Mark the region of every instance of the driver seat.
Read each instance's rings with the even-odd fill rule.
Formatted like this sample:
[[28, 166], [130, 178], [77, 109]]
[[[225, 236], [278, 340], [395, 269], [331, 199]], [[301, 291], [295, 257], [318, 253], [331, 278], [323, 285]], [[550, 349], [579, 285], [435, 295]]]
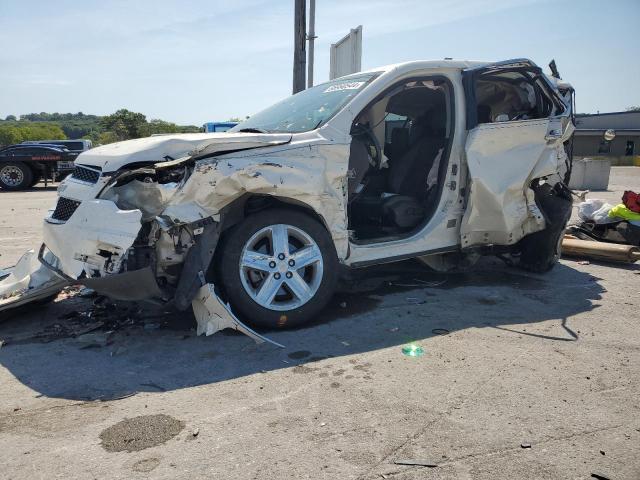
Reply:
[[409, 230], [415, 228], [425, 217], [425, 205], [429, 188], [428, 178], [440, 151], [444, 145], [443, 137], [422, 136], [404, 154], [390, 162], [388, 178], [388, 193], [383, 194], [382, 209], [383, 224], [394, 226], [402, 230]]

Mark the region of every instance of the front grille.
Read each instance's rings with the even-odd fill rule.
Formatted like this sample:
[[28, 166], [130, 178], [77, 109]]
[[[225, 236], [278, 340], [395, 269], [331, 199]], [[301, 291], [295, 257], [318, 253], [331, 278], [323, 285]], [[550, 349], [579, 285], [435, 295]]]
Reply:
[[53, 219], [61, 221], [65, 221], [69, 220], [81, 202], [62, 197], [59, 197], [56, 207], [52, 215]]
[[100, 177], [101, 173], [99, 169], [90, 168], [78, 165], [76, 165], [72, 174], [72, 178], [74, 178], [86, 182], [94, 184], [97, 182]]

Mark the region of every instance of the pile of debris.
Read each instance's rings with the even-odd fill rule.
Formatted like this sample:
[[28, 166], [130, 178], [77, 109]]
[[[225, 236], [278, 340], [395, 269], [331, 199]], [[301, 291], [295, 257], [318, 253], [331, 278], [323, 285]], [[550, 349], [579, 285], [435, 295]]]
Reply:
[[[155, 330], [160, 328], [175, 327], [169, 323], [174, 323], [176, 316], [174, 312], [143, 308], [136, 302], [115, 302], [104, 296], [98, 295], [92, 289], [75, 286], [64, 287], [57, 300], [68, 299], [76, 300], [69, 306], [73, 309], [59, 316], [56, 322], [49, 324], [39, 331], [35, 332], [30, 332], [28, 336], [2, 339], [5, 344], [17, 344], [38, 342], [45, 343], [65, 338], [75, 338], [82, 348], [100, 347], [112, 344], [115, 332], [137, 328], [148, 330]], [[192, 329], [194, 322], [189, 317], [189, 322], [177, 329]]]
[[599, 199], [590, 199], [578, 205], [579, 224], [568, 226], [567, 231], [568, 235], [563, 240], [563, 254], [569, 256], [587, 257], [600, 260], [632, 263], [640, 259], [640, 195], [632, 191], [625, 191], [622, 198], [622, 203], [614, 206]]

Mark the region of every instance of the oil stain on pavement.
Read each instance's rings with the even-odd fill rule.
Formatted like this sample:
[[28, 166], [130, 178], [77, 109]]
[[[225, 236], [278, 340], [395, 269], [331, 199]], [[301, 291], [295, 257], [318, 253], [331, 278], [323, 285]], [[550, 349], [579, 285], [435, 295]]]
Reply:
[[125, 451], [130, 452], [137, 451], [163, 444], [180, 433], [185, 428], [185, 423], [170, 416], [163, 414], [140, 416], [124, 420], [103, 430], [100, 435], [101, 444], [104, 449], [110, 452], [114, 452]]

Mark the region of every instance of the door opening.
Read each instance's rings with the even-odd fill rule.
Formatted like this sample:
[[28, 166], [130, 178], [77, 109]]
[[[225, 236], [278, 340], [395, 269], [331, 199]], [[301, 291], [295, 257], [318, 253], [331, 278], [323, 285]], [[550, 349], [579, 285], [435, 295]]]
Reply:
[[443, 77], [429, 77], [405, 81], [390, 88], [359, 114], [352, 127], [352, 140], [349, 164], [349, 225], [354, 242], [372, 243], [405, 237], [422, 228], [432, 216], [440, 197], [453, 131], [453, 92], [450, 82]]

